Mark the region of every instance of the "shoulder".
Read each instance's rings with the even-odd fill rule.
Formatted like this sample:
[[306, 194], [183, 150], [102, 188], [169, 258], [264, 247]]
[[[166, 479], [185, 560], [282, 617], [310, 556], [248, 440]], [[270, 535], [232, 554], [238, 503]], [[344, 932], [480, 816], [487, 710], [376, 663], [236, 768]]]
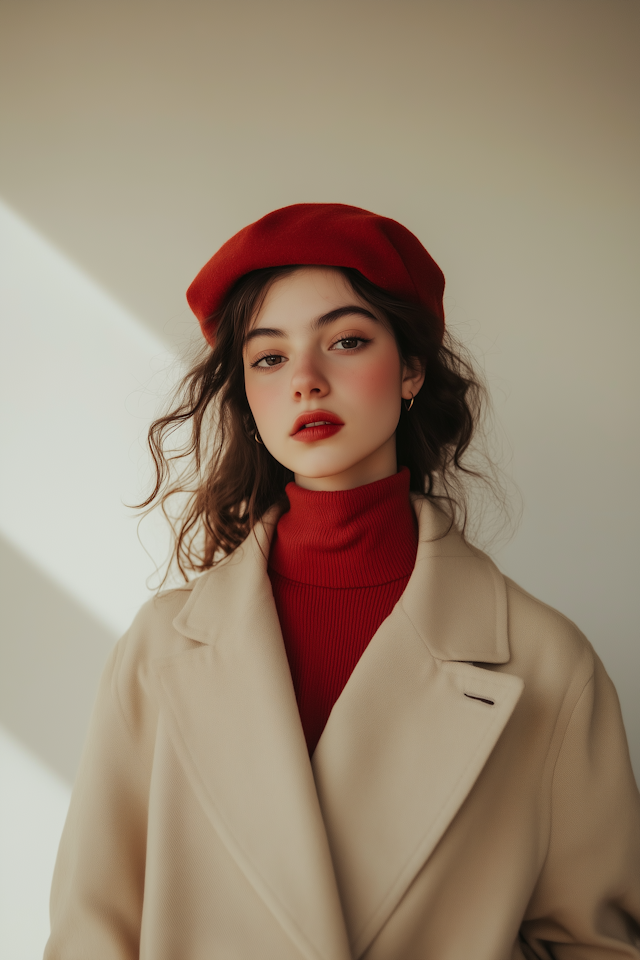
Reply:
[[511, 658], [509, 666], [516, 667], [524, 677], [529, 678], [530, 684], [557, 696], [568, 695], [571, 699], [576, 698], [595, 675], [605, 672], [592, 646], [579, 627], [561, 612], [533, 596], [508, 577], [504, 577], [506, 587], [508, 631]]
[[129, 628], [117, 643], [112, 657], [109, 681], [112, 695], [118, 703], [130, 727], [140, 724], [141, 716], [155, 699], [153, 692], [155, 667], [158, 662], [198, 646], [197, 642], [187, 638], [175, 628], [174, 622], [189, 600], [200, 577], [183, 586], [164, 591], [149, 599], [139, 610]]
[[197, 582], [194, 580], [180, 587], [164, 591], [151, 598], [140, 608], [131, 625], [120, 641], [120, 645], [129, 655], [137, 658], [150, 657], [154, 658], [169, 655], [174, 652], [179, 635], [173, 626], [173, 622], [190, 598]]
[[564, 614], [531, 594], [508, 577], [503, 575], [506, 587], [510, 630], [518, 637], [526, 639], [535, 635], [539, 642], [545, 642], [551, 646], [562, 650], [565, 655], [572, 657], [593, 656], [593, 649], [578, 626]]
[[197, 577], [181, 586], [161, 591], [144, 603], [137, 613], [127, 633], [130, 637], [134, 637], [141, 639], [152, 634], [157, 637], [162, 637], [170, 633], [172, 622], [190, 598], [195, 587], [201, 578]]
[[578, 626], [562, 613], [533, 596], [508, 577], [503, 577], [506, 587], [508, 632], [510, 660], [498, 668], [502, 672], [518, 675], [525, 682], [519, 708], [525, 728], [548, 743], [550, 761], [555, 762], [562, 749], [569, 771], [581, 750], [585, 756], [592, 755], [596, 743], [606, 743], [611, 754], [617, 754], [621, 768], [629, 768], [628, 752], [617, 692], [599, 656]]

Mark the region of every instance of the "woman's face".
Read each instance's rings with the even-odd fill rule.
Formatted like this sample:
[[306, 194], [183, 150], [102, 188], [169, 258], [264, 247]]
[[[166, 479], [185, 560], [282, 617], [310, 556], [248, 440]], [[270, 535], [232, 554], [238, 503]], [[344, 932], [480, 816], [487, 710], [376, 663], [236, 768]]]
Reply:
[[246, 393], [262, 442], [277, 461], [293, 472], [298, 485], [312, 489], [333, 490], [350, 489], [396, 473], [395, 436], [402, 398], [409, 399], [418, 392], [425, 376], [402, 365], [394, 335], [373, 309], [355, 294], [344, 275], [337, 268], [303, 267], [273, 282], [260, 309], [250, 324], [243, 351]]

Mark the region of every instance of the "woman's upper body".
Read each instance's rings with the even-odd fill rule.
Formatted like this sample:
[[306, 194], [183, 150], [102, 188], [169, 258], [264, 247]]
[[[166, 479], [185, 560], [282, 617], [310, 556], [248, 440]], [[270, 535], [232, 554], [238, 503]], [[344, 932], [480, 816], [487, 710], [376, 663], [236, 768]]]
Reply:
[[[179, 405], [150, 430], [158, 483], [148, 502], [186, 493], [174, 551], [179, 565], [203, 576], [148, 603], [114, 651], [104, 674], [56, 865], [47, 960], [209, 960], [213, 957], [325, 960], [490, 960], [640, 957], [640, 808], [615, 692], [591, 646], [572, 624], [507, 581], [456, 527], [466, 454], [480, 414], [481, 389], [469, 364], [443, 339], [442, 274], [415, 237], [397, 223], [350, 206], [311, 204], [277, 210], [231, 239], [203, 270], [188, 294], [212, 349], [187, 377]], [[191, 424], [191, 437], [178, 455], [191, 465], [175, 483], [168, 475], [176, 454], [162, 444], [183, 423]]]
[[369, 643], [336, 702], [310, 762], [267, 569], [268, 546], [277, 510], [231, 556], [189, 585], [149, 601], [115, 650], [104, 676], [60, 851], [52, 895], [53, 926], [45, 960], [89, 957], [110, 960], [234, 957], [395, 960], [503, 960], [518, 958], [640, 957], [640, 802], [630, 766], [616, 694], [592, 648], [572, 623], [504, 578], [489, 559], [463, 542], [429, 500], [415, 499], [419, 538], [416, 564], [401, 598]]

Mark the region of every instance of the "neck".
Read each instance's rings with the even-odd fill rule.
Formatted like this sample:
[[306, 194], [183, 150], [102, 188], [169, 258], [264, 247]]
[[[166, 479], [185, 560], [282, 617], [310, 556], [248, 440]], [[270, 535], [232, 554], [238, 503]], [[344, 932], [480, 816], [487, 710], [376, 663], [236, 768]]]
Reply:
[[286, 489], [291, 509], [280, 518], [272, 545], [269, 563], [271, 568], [283, 576], [299, 582], [337, 588], [378, 585], [409, 575], [414, 566], [417, 540], [417, 527], [409, 495], [410, 472], [404, 467], [400, 472], [365, 485], [338, 491], [321, 491], [309, 490], [291, 482]]

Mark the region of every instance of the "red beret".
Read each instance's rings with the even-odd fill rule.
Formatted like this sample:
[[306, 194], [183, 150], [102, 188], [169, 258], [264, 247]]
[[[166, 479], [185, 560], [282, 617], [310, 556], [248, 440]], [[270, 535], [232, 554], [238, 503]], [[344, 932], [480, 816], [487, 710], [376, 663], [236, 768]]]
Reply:
[[213, 345], [215, 337], [216, 314], [234, 283], [246, 273], [261, 268], [294, 264], [351, 267], [361, 272], [368, 280], [401, 299], [422, 304], [444, 325], [443, 295], [444, 277], [440, 269], [416, 237], [398, 222], [351, 205], [324, 203], [291, 205], [274, 211], [239, 231], [219, 249], [198, 274], [187, 291], [187, 299], [201, 326], [205, 338]]

